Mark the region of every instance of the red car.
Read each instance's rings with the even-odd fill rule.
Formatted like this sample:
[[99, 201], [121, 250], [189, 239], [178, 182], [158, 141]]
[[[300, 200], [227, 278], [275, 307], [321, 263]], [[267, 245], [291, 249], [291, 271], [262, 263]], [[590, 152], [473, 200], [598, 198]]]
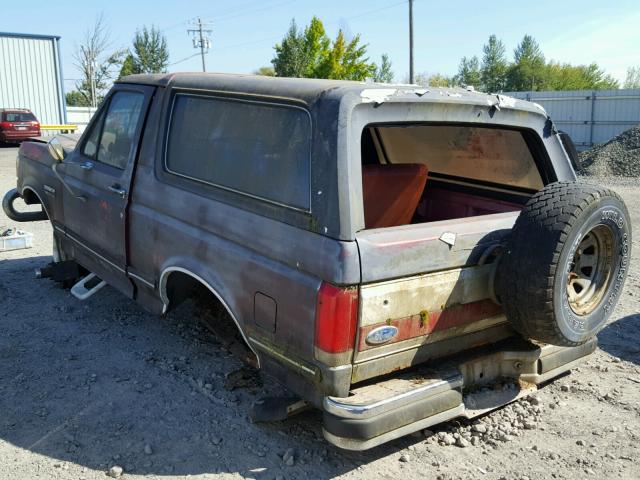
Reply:
[[0, 109], [0, 143], [17, 143], [30, 138], [40, 136], [41, 132], [39, 122], [33, 113], [27, 109]]

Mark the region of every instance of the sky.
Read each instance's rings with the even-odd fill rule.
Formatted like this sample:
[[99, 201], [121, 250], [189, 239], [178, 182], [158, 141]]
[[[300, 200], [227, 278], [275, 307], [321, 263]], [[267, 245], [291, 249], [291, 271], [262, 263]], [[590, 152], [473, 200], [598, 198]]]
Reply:
[[[408, 0], [325, 0], [321, 2], [297, 0], [239, 0], [232, 2], [197, 0], [167, 1], [162, 0], [50, 1], [11, 2], [5, 0], [0, 11], [0, 31], [60, 35], [61, 39], [63, 71], [66, 91], [72, 89], [79, 76], [72, 54], [98, 15], [103, 14], [110, 31], [112, 50], [130, 47], [135, 31], [143, 26], [156, 25], [166, 35], [170, 54], [169, 71], [201, 71], [201, 60], [187, 31], [198, 16], [210, 24], [212, 48], [206, 56], [207, 71], [247, 73], [269, 65], [274, 53], [273, 46], [284, 36], [292, 19], [304, 27], [314, 14], [322, 20], [329, 35], [334, 38], [341, 27], [348, 35], [360, 34], [371, 60], [378, 62], [384, 52], [390, 56], [396, 81], [406, 81], [409, 69], [408, 40]], [[524, 1], [414, 0], [415, 69], [417, 73], [454, 75], [462, 56], [481, 55], [483, 46], [490, 34], [496, 34], [506, 45], [509, 58], [517, 44], [526, 33], [535, 37], [547, 59], [578, 64], [596, 62], [618, 80], [623, 81], [629, 66], [640, 66], [640, 0], [548, 0]]]

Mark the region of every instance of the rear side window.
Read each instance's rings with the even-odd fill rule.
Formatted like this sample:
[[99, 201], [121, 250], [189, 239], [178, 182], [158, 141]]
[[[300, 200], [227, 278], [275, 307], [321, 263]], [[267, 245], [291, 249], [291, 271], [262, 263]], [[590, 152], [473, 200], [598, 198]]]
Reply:
[[3, 115], [3, 121], [10, 122], [26, 122], [37, 121], [36, 117], [32, 113], [28, 112], [5, 112]]
[[311, 124], [309, 114], [301, 108], [278, 104], [180, 94], [175, 97], [168, 134], [165, 166], [169, 172], [194, 180], [280, 204], [304, 210], [310, 210], [310, 172]]

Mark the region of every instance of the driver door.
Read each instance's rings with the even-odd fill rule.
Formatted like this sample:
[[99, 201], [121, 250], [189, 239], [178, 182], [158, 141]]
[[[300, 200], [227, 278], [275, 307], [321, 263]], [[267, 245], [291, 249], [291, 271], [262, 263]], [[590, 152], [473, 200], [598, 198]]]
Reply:
[[127, 260], [127, 244], [126, 240], [127, 208], [135, 163], [142, 134], [144, 118], [154, 91], [153, 87], [123, 84], [115, 87], [94, 117], [78, 146], [60, 165], [59, 171], [69, 188], [63, 189], [63, 206], [66, 237], [74, 244], [76, 261], [131, 298], [133, 295], [133, 287], [126, 274]]

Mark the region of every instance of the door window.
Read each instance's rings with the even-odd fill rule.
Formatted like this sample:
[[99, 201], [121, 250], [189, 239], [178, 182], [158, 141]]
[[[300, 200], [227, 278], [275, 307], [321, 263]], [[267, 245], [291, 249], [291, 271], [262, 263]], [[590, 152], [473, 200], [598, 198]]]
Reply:
[[126, 168], [133, 145], [135, 133], [139, 122], [144, 101], [144, 94], [135, 92], [117, 92], [111, 98], [106, 115], [102, 113], [92, 128], [83, 149], [83, 154], [99, 162], [121, 169]]

